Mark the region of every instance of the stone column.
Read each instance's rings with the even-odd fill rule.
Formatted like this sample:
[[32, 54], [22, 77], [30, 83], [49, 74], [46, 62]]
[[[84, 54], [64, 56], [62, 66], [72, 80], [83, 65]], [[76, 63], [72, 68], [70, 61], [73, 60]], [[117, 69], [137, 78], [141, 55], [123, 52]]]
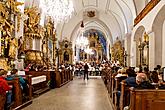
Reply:
[[165, 22], [164, 20], [162, 31], [162, 67], [165, 67]]
[[124, 41], [125, 44], [124, 45], [126, 53], [126, 58], [127, 56], [126, 60], [127, 66], [130, 66], [130, 59], [131, 45], [131, 34], [126, 34], [125, 39], [125, 43]]
[[135, 67], [136, 67], [136, 59], [137, 61], [136, 56], [136, 50], [137, 52], [136, 47], [136, 41], [132, 40], [131, 46], [130, 59], [130, 66]]
[[156, 61], [155, 56], [155, 37], [154, 32], [152, 32], [148, 34], [149, 38], [149, 70], [153, 70], [156, 65], [155, 64], [155, 59]]

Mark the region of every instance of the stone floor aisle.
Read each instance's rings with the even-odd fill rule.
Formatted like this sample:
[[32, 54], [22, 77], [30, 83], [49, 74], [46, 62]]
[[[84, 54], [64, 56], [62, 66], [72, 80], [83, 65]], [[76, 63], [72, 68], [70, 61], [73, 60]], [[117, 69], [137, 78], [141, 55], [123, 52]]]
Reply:
[[67, 84], [60, 88], [57, 88], [46, 93], [33, 100], [33, 103], [27, 107], [22, 110], [112, 110], [112, 107], [109, 100], [107, 91], [101, 78], [92, 77], [87, 81], [86, 79], [85, 81], [81, 78], [76, 78], [71, 82]]

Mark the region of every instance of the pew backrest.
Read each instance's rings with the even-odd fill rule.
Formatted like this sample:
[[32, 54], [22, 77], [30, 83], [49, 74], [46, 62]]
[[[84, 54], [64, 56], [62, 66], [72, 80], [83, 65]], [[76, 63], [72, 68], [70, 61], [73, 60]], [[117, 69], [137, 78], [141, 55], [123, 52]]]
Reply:
[[138, 89], [130, 88], [130, 107], [129, 105], [130, 110], [165, 110], [165, 90], [155, 89]]
[[129, 105], [130, 96], [129, 98], [130, 94], [130, 89], [129, 88], [131, 87], [128, 87], [125, 80], [122, 80], [121, 84], [121, 88], [120, 101], [120, 105], [119, 103], [120, 110], [123, 110], [124, 107]]
[[19, 78], [14, 78], [14, 80], [8, 81], [7, 81], [9, 85], [13, 85], [14, 90], [12, 94], [14, 94], [14, 107], [16, 107], [22, 104], [22, 93], [19, 81]]
[[0, 110], [4, 110], [4, 106], [6, 101], [6, 95], [2, 94], [0, 94]]

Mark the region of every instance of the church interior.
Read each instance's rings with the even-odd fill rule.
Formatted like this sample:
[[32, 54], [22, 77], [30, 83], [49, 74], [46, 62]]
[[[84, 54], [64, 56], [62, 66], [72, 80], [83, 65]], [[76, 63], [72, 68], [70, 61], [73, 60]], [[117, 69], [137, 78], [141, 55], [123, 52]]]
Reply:
[[165, 110], [165, 42], [165, 15], [165, 0], [0, 0], [0, 87], [0, 110], [87, 110]]

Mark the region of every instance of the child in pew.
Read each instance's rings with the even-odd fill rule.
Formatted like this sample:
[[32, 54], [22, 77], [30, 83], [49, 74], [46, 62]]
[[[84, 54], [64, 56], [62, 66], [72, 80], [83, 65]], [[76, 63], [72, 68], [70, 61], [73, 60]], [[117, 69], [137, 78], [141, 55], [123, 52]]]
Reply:
[[26, 93], [27, 88], [27, 84], [23, 78], [24, 77], [19, 76], [18, 74], [18, 70], [17, 69], [13, 69], [11, 72], [11, 76], [10, 74], [6, 79], [8, 80], [12, 80], [16, 77], [20, 78], [19, 79], [20, 84], [21, 88], [23, 91], [23, 93]]
[[8, 85], [7, 81], [5, 79], [7, 76], [7, 71], [6, 71], [2, 69], [0, 71], [0, 93], [1, 95], [5, 95], [6, 97], [6, 103], [5, 101], [6, 105], [5, 103], [5, 109], [7, 109], [7, 106], [11, 104], [12, 100], [12, 89], [11, 91], [12, 87]]

